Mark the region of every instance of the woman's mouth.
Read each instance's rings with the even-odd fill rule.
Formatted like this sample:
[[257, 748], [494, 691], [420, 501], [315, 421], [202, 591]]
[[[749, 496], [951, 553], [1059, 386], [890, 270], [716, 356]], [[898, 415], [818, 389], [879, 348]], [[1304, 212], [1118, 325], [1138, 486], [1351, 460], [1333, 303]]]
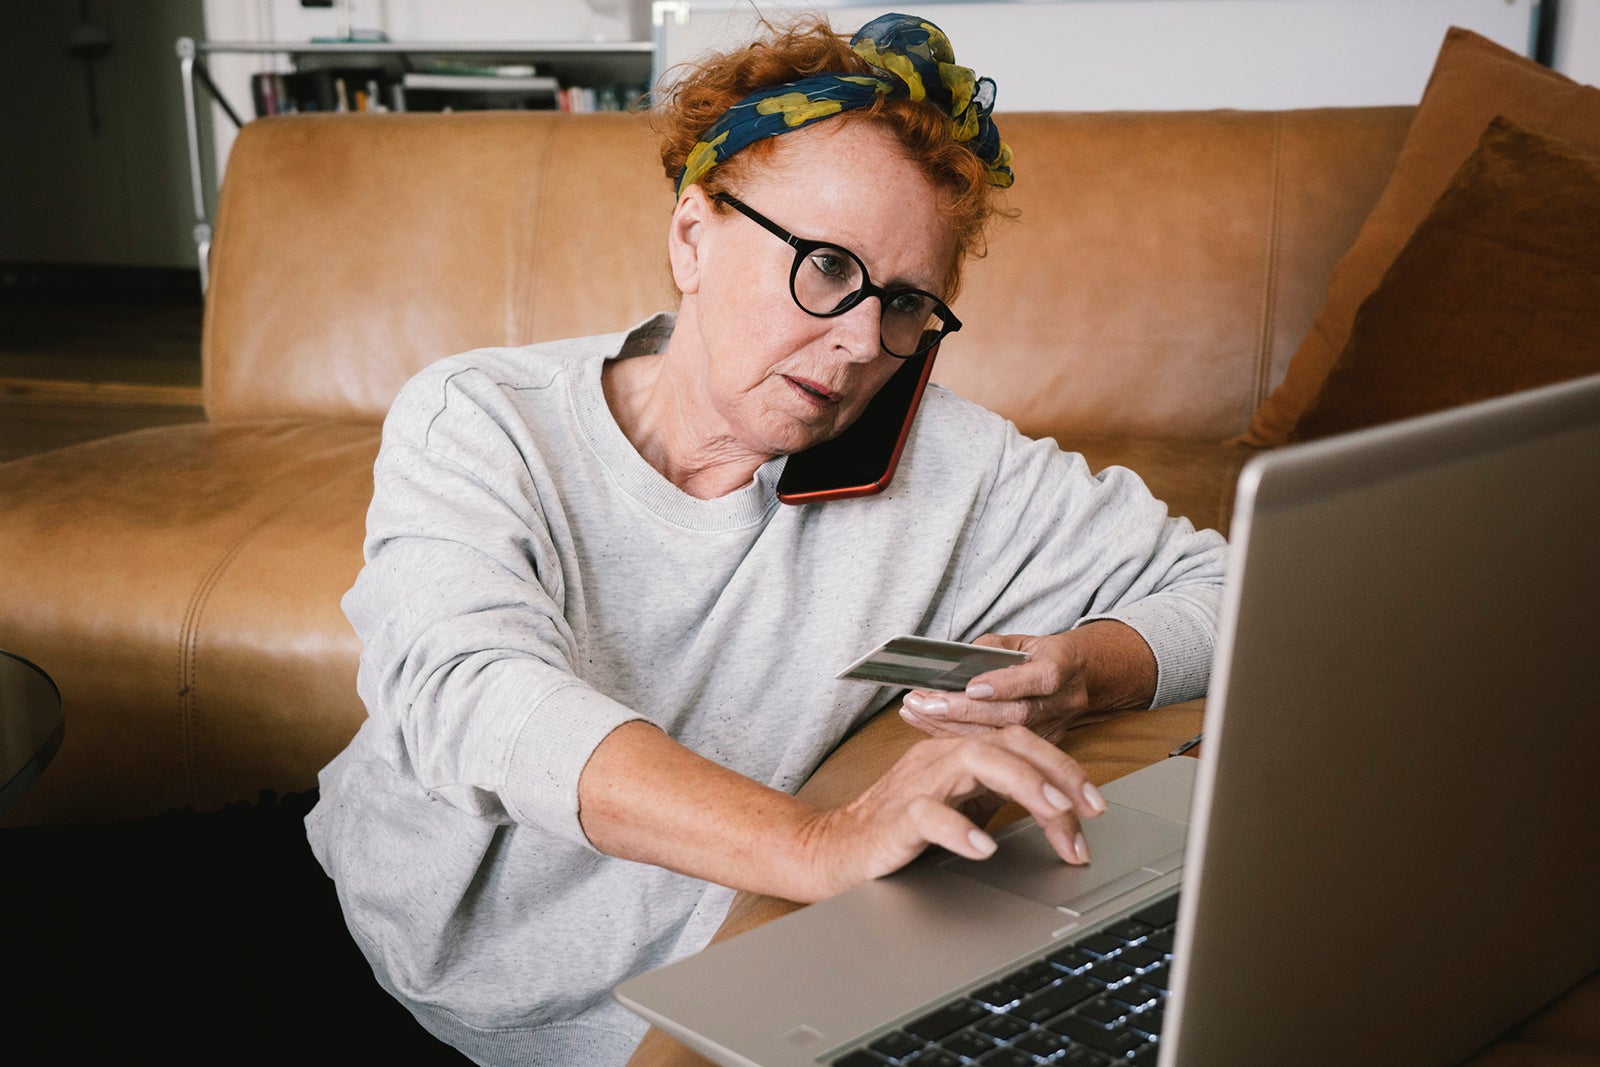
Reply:
[[838, 403], [842, 398], [842, 394], [831, 391], [819, 383], [809, 380], [785, 375], [787, 381], [793, 386], [800, 395], [818, 406], [831, 406]]

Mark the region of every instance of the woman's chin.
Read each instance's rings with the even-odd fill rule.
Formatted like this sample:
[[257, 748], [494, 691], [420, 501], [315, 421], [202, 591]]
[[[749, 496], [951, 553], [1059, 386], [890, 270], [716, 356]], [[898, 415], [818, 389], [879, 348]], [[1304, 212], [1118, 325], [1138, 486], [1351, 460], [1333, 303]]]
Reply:
[[777, 441], [781, 446], [774, 454], [788, 455], [804, 451], [837, 436], [840, 430], [830, 423], [824, 426], [812, 425], [805, 425], [781, 436]]
[[808, 417], [800, 417], [800, 413], [784, 411], [769, 413], [757, 423], [747, 425], [747, 432], [744, 438], [755, 451], [768, 456], [788, 455], [805, 450], [836, 435], [838, 430], [832, 417], [818, 417], [818, 413], [806, 413]]

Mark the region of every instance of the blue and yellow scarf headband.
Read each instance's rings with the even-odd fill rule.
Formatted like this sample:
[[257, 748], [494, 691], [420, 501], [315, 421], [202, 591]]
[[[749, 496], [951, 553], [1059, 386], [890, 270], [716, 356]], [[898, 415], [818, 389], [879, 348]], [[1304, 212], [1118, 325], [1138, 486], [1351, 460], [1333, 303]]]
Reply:
[[905, 14], [886, 14], [864, 25], [852, 38], [851, 49], [884, 75], [822, 74], [756, 91], [729, 108], [705, 134], [690, 153], [678, 182], [679, 195], [722, 161], [758, 140], [799, 129], [835, 114], [872, 104], [879, 95], [904, 97], [933, 104], [951, 116], [955, 141], [965, 145], [987, 165], [990, 184], [1007, 188], [1014, 182], [1010, 148], [1001, 141], [991, 116], [995, 95], [995, 83], [956, 63], [948, 37], [934, 24]]

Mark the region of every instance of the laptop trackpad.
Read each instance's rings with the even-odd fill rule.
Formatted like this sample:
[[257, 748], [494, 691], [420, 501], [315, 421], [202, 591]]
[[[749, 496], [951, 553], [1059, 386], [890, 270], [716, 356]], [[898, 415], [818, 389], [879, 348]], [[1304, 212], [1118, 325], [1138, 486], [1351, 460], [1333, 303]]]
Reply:
[[1181, 866], [1186, 829], [1183, 825], [1136, 809], [1113, 803], [1100, 818], [1082, 820], [1093, 861], [1085, 866], [1069, 865], [1059, 858], [1031, 817], [998, 834], [999, 850], [984, 862], [952, 857], [938, 865], [988, 885], [1080, 915], [1140, 885]]

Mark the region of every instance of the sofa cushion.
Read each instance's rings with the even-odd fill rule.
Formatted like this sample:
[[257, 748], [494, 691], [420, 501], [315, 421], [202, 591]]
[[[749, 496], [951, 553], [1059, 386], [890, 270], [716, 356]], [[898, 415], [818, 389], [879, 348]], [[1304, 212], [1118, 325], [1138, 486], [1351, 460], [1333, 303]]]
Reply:
[[58, 756], [5, 819], [12, 824], [133, 818], [187, 805], [206, 811], [270, 788], [288, 792], [313, 787], [317, 770], [345, 745], [366, 714], [354, 688], [360, 645], [338, 606], [360, 568], [365, 516], [380, 431], [376, 423], [263, 421], [157, 428], [0, 464], [0, 558], [5, 559], [0, 610], [0, 646], [25, 656], [50, 673], [63, 693], [66, 735]]
[[965, 327], [944, 341], [933, 380], [1009, 418], [1027, 434], [1219, 441], [1242, 431], [1271, 381], [1276, 381], [1323, 302], [1326, 279], [1381, 193], [1410, 123], [1412, 108], [1346, 108], [1267, 112], [1015, 113], [1004, 116], [1005, 136], [1017, 155], [1019, 179], [1001, 200], [1016, 216], [995, 221], [986, 258], [969, 264], [954, 309]]
[[1309, 440], [1600, 371], [1600, 153], [1566, 140], [1531, 132], [1498, 117], [1357, 314], [1351, 338], [1310, 410], [1300, 420], [1294, 436]]
[[1075, 439], [1062, 437], [1058, 441], [1063, 447], [1080, 452], [1096, 473], [1110, 465], [1124, 466], [1138, 474], [1156, 497], [1166, 503], [1170, 513], [1187, 518], [1198, 528], [1228, 533], [1239, 471], [1254, 452], [1241, 446], [1206, 441], [1093, 438]]
[[1416, 227], [1476, 145], [1487, 123], [1498, 114], [1534, 130], [1548, 132], [1590, 145], [1600, 145], [1600, 90], [1582, 85], [1465, 29], [1452, 28], [1447, 34], [1390, 181], [1354, 243], [1331, 275], [1323, 309], [1294, 355], [1283, 380], [1257, 410], [1241, 442], [1257, 447], [1272, 447], [1288, 441], [1300, 416], [1309, 408], [1348, 339], [1358, 306], [1375, 288]]

